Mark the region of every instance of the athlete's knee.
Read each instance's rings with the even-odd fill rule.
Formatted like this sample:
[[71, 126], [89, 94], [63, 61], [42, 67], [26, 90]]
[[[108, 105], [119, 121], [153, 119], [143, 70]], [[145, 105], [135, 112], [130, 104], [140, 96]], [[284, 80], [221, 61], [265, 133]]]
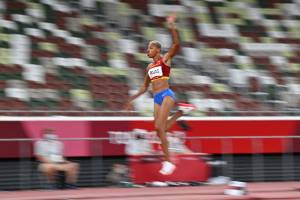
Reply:
[[156, 131], [159, 129], [160, 124], [157, 119], [154, 123], [154, 127]]
[[162, 123], [158, 121], [156, 122], [155, 123], [155, 130], [160, 133], [165, 131], [165, 125]]

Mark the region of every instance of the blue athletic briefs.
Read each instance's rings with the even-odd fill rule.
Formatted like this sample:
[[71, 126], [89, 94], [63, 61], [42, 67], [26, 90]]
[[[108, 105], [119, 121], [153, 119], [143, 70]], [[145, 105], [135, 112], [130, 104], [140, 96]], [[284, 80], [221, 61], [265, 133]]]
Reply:
[[155, 94], [154, 97], [154, 103], [159, 104], [157, 105], [161, 105], [163, 101], [164, 97], [169, 96], [173, 98], [175, 102], [176, 98], [174, 92], [170, 89], [166, 89], [162, 91]]

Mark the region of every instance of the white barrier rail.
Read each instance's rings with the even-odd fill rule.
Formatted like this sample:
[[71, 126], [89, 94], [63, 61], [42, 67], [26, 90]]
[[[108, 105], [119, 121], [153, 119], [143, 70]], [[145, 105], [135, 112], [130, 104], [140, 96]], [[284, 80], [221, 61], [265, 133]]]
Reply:
[[[183, 139], [191, 140], [200, 139], [300, 139], [300, 136], [295, 136], [297, 135], [293, 136], [199, 136], [187, 137], [183, 137]], [[92, 138], [88, 137], [86, 138], [59, 138], [59, 140], [66, 141], [79, 141], [83, 140], [92, 141], [101, 141], [110, 140], [110, 138], [108, 137], [94, 137]], [[0, 138], [0, 142], [15, 142], [28, 141], [26, 142], [32, 141], [36, 141], [40, 139], [41, 138]]]

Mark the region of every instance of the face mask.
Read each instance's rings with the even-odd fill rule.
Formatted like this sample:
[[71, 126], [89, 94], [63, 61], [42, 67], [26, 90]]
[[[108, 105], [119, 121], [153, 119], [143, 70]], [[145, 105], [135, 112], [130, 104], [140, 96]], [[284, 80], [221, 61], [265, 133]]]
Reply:
[[49, 141], [53, 141], [57, 140], [57, 136], [54, 134], [45, 134], [45, 137], [44, 138]]

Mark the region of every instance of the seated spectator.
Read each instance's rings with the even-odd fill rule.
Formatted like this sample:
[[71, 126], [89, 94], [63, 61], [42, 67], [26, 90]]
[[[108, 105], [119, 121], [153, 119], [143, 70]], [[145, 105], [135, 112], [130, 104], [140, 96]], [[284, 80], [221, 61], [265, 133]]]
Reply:
[[40, 162], [39, 169], [47, 178], [48, 181], [52, 186], [55, 182], [56, 176], [58, 172], [64, 172], [66, 176], [66, 188], [76, 188], [77, 177], [79, 168], [79, 164], [66, 160], [63, 155], [63, 149], [64, 147], [62, 142], [58, 140], [58, 136], [52, 132], [54, 131], [48, 129], [43, 132], [43, 138], [35, 143], [35, 155], [38, 161]]

